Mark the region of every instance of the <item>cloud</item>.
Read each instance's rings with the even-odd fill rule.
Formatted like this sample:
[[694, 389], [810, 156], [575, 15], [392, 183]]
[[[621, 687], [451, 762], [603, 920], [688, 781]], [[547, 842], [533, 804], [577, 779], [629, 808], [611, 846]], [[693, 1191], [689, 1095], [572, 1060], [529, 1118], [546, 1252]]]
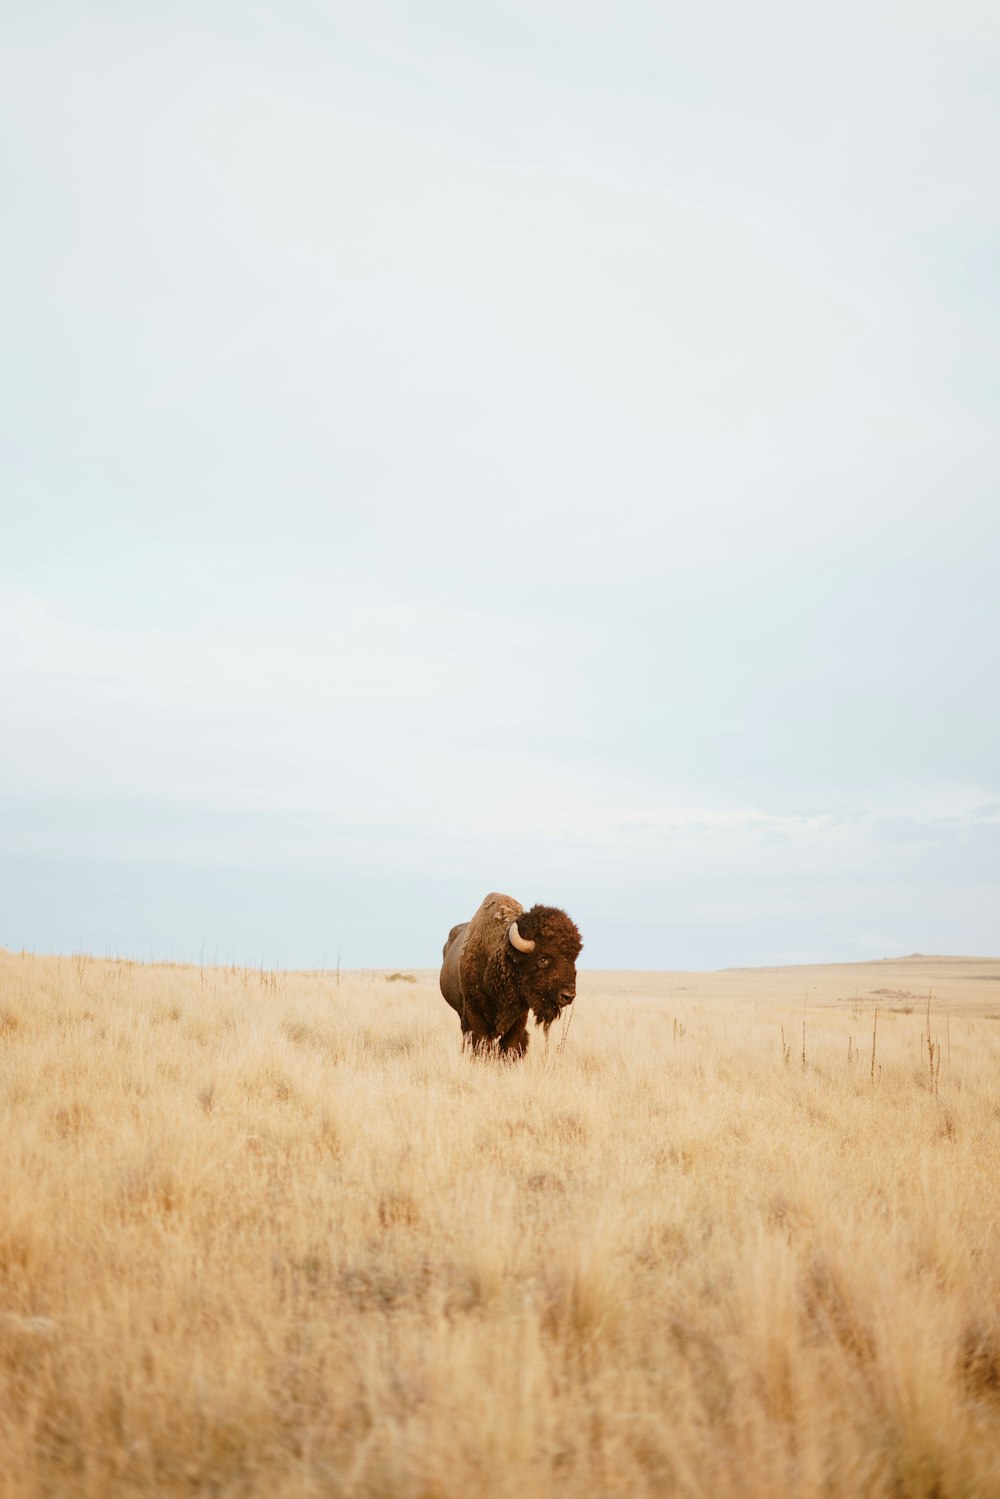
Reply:
[[[608, 920], [605, 954], [678, 955], [695, 929], [703, 952], [854, 950], [897, 933], [903, 948], [946, 946], [995, 930], [974, 892], [992, 881], [1000, 757], [995, 406], [998, 309], [990, 276], [1000, 219], [983, 187], [998, 154], [996, 109], [980, 82], [999, 24], [971, 3], [932, 15], [893, 6], [859, 22], [860, 10], [778, 6], [770, 30], [737, 4], [702, 13], [625, 5], [610, 28], [590, 8], [481, 5], [415, 18], [405, 7], [240, 9], [226, 3], [209, 13], [143, 8], [52, 25], [21, 6], [1, 62], [0, 117], [19, 151], [5, 163], [4, 269], [19, 293], [7, 319], [0, 396], [0, 480], [6, 500], [0, 574], [0, 782], [8, 850], [38, 881], [26, 906], [11, 865], [12, 910], [41, 933], [90, 893], [88, 931], [157, 930], [158, 890], [186, 933], [199, 922], [184, 882], [242, 943], [286, 920], [304, 945], [334, 892], [344, 926], [377, 934], [380, 898], [462, 908], [493, 883], [570, 900]], [[129, 905], [128, 870], [140, 870], [143, 901]]]

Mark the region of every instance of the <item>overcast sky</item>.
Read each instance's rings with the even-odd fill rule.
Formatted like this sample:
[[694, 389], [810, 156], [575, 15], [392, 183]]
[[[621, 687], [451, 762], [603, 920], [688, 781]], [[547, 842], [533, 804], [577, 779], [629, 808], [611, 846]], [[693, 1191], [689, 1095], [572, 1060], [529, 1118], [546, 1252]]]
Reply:
[[12, 6], [0, 66], [3, 324], [0, 381], [0, 946], [321, 966], [435, 965], [445, 933], [493, 888], [570, 909], [591, 967], [662, 968], [859, 959], [912, 951], [1000, 953], [1000, 194], [1000, 11], [994, 3], [549, 3], [545, 0], [56, 4]]

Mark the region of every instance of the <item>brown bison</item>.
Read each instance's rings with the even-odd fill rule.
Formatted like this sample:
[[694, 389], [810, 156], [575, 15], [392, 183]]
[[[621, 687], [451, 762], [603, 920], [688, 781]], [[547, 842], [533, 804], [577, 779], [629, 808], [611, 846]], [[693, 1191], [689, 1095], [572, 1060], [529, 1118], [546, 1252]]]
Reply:
[[508, 895], [489, 893], [470, 921], [452, 927], [443, 951], [440, 985], [445, 1000], [460, 1016], [463, 1038], [476, 1051], [495, 1049], [513, 1059], [522, 1057], [528, 1046], [527, 1022], [530, 1010], [546, 1033], [563, 1008], [575, 999], [575, 964], [582, 945], [578, 928], [564, 911], [536, 904], [528, 911]]

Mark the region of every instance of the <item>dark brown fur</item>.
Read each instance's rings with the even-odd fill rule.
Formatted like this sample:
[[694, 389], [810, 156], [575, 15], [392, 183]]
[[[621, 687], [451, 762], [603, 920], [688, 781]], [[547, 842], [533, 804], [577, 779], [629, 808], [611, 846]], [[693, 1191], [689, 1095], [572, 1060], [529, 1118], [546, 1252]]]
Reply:
[[[527, 911], [511, 897], [492, 892], [484, 900], [471, 921], [453, 927], [444, 948], [440, 984], [443, 996], [462, 1021], [463, 1045], [468, 1041], [475, 1052], [493, 1048], [515, 1060], [523, 1055], [528, 1045], [527, 1022], [531, 1012], [547, 1034], [552, 1023], [575, 996], [575, 963], [582, 946], [579, 930], [570, 918], [558, 908], [536, 905]], [[516, 920], [521, 937], [536, 944], [532, 954], [521, 953], [509, 943], [509, 925]]]

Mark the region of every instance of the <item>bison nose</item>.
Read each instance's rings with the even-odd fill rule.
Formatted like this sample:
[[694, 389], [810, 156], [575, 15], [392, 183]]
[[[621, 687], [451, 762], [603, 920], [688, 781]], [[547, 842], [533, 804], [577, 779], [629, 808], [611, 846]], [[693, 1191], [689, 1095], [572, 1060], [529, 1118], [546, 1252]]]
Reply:
[[560, 992], [559, 997], [559, 1002], [561, 1009], [573, 1001], [575, 997], [575, 990], [565, 990]]

